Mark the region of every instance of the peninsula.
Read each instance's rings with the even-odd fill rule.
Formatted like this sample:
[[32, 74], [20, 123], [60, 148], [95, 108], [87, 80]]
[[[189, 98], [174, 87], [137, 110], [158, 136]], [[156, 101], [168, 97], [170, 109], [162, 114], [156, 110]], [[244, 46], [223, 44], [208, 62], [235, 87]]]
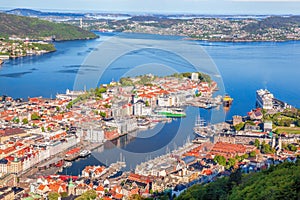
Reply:
[[[56, 173], [61, 169], [70, 167], [77, 158], [88, 157], [92, 150], [109, 140], [116, 141], [115, 139], [129, 133], [133, 138], [135, 130], [152, 128], [157, 124], [185, 116], [184, 108], [192, 102], [202, 97], [210, 98], [218, 85], [205, 73], [189, 72], [162, 77], [147, 74], [142, 76], [121, 78], [119, 82], [112, 82], [87, 91], [66, 91], [66, 94], [57, 94], [56, 99], [30, 98], [26, 101], [5, 96], [0, 97], [0, 147], [0, 177], [6, 191], [5, 196], [11, 195], [9, 199], [16, 199], [20, 197], [40, 199], [44, 198], [55, 199], [72, 196], [81, 199], [140, 199], [144, 198], [157, 199], [166, 199], [178, 197], [178, 199], [190, 199], [195, 195], [202, 195], [201, 199], [220, 196], [232, 199], [241, 199], [250, 192], [243, 186], [249, 184], [262, 188], [267, 179], [273, 180], [265, 188], [276, 187], [275, 197], [289, 194], [289, 199], [295, 199], [297, 189], [292, 184], [299, 179], [299, 157], [300, 153], [299, 140], [299, 119], [300, 111], [287, 103], [279, 100], [267, 90], [257, 90], [256, 95], [257, 107], [243, 116], [234, 116], [232, 121], [209, 125], [198, 125], [202, 130], [208, 134], [201, 136], [166, 154], [138, 164], [133, 171], [118, 173], [126, 164], [121, 154], [120, 160], [107, 166], [84, 166], [80, 176], [61, 175]], [[258, 195], [264, 197], [264, 193], [258, 194], [251, 192], [251, 197]], [[21, 191], [13, 192], [16, 184]], [[289, 176], [274, 176], [285, 173]], [[253, 181], [263, 180], [253, 185]], [[293, 180], [289, 185], [287, 179]], [[220, 187], [225, 184], [229, 187]]]
[[91, 32], [82, 29], [78, 27], [66, 24], [60, 23], [56, 23], [48, 21], [35, 18], [12, 15], [10, 14], [0, 13], [0, 59], [4, 59], [13, 58], [31, 55], [38, 55], [50, 52], [55, 51], [55, 48], [53, 44], [48, 42], [55, 41], [71, 40], [88, 39], [92, 39], [97, 38], [97, 35]]

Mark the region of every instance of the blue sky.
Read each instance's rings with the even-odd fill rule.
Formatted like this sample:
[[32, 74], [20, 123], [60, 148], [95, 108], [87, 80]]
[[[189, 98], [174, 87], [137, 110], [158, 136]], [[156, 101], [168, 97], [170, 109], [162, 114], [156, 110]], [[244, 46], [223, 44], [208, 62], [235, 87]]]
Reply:
[[62, 10], [99, 11], [111, 11], [115, 12], [119, 11], [128, 12], [137, 12], [176, 13], [214, 14], [296, 14], [300, 15], [300, 0], [52, 0], [48, 1], [42, 0], [3, 0], [0, 6], [2, 9], [21, 8], [27, 8], [47, 10], [52, 10], [57, 9]]

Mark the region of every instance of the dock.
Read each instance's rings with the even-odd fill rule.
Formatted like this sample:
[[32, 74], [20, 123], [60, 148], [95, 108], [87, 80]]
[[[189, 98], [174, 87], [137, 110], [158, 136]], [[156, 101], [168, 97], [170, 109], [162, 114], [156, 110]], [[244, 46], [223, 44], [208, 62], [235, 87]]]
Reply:
[[126, 167], [126, 163], [121, 161], [117, 161], [119, 162], [113, 163], [107, 168], [105, 168], [102, 174], [104, 174], [99, 178], [103, 180], [104, 180], [108, 179], [116, 174], [121, 171], [121, 169]]

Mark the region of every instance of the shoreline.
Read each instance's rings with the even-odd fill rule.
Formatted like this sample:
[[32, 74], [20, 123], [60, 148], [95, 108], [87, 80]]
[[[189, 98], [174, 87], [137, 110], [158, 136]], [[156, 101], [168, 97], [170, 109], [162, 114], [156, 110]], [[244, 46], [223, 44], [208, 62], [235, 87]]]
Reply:
[[192, 38], [187, 37], [183, 38], [183, 40], [192, 41], [197, 41], [214, 42], [218, 42], [235, 43], [247, 43], [264, 42], [271, 42], [278, 43], [276, 42], [280, 43], [289, 42], [295, 41], [294, 42], [300, 41], [300, 39], [296, 40], [298, 39], [284, 40], [249, 40], [251, 39], [247, 40], [242, 40], [244, 39], [238, 40], [232, 40], [228, 39], [227, 41], [227, 39], [223, 40], [212, 40], [208, 39]]
[[264, 40], [246, 39], [219, 39], [221, 40], [213, 39], [209, 39], [193, 38], [187, 35], [173, 34], [161, 34], [145, 32], [136, 32], [126, 31], [120, 32], [116, 31], [110, 32], [102, 32], [96, 31], [94, 32], [105, 33], [122, 33], [141, 34], [145, 34], [154, 35], [165, 36], [182, 37], [182, 40], [193, 41], [200, 41], [215, 42], [219, 42], [238, 43], [243, 43], [262, 42], [281, 42], [300, 41], [300, 37], [299, 39], [294, 38], [294, 39], [276, 40]]
[[[52, 43], [55, 49], [50, 51], [46, 51], [42, 53], [38, 54], [23, 55], [19, 56], [13, 56], [7, 55], [10, 57], [6, 60], [11, 60], [20, 58], [25, 57], [36, 56], [40, 56], [44, 54], [47, 54], [56, 52], [57, 50], [53, 42]], [[61, 40], [55, 40], [54, 42], [60, 43], [61, 42], [77, 41], [90, 40], [94, 40], [100, 38], [100, 36], [99, 35], [95, 35], [98, 37], [90, 38], [83, 38], [77, 39]], [[0, 66], [2, 64], [4, 64], [4, 62], [0, 62]], [[52, 41], [47, 41], [46, 39], [46, 42], [50, 42]]]

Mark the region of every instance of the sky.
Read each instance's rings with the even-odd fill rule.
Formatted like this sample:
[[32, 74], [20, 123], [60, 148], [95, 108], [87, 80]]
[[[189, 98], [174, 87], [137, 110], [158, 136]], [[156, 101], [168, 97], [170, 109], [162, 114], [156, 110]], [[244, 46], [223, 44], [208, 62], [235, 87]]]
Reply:
[[141, 13], [147, 12], [148, 13], [183, 13], [206, 14], [263, 14], [267, 15], [272, 14], [289, 14], [300, 15], [300, 0], [52, 0], [48, 1], [42, 0], [2, 0], [0, 7], [5, 10], [15, 8], [28, 8], [40, 10], [84, 11], [111, 12], [124, 12], [128, 13], [132, 12]]

